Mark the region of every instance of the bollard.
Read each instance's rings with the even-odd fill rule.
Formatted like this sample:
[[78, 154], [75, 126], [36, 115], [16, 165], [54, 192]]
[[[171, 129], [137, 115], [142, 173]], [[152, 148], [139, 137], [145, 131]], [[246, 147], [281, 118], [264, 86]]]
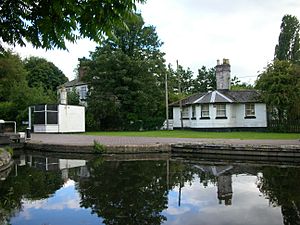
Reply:
[[30, 128], [26, 128], [26, 139], [31, 139], [31, 129]]

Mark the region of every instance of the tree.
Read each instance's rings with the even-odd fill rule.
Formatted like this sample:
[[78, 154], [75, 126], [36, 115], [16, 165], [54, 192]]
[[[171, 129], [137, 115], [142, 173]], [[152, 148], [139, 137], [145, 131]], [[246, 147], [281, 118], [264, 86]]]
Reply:
[[[104, 224], [113, 224], [117, 225], [128, 224], [144, 224], [159, 225], [163, 223], [166, 219], [162, 212], [167, 208], [168, 197], [168, 191], [165, 176], [166, 166], [166, 162], [162, 161], [145, 161], [141, 163], [137, 161], [133, 162], [128, 162], [124, 161], [114, 162], [105, 161], [98, 165], [99, 158], [89, 162], [87, 166], [90, 172], [91, 179], [83, 179], [78, 182], [77, 188], [81, 198], [81, 207], [90, 208], [93, 213], [102, 218]], [[121, 175], [126, 173], [126, 176]]]
[[200, 92], [205, 92], [211, 90], [215, 90], [216, 88], [216, 73], [214, 68], [210, 68], [208, 69], [204, 66], [202, 66], [201, 69], [198, 70], [198, 74], [195, 80], [194, 79], [194, 84], [193, 93]]
[[52, 62], [48, 62], [46, 59], [37, 57], [31, 57], [25, 60], [25, 67], [28, 72], [27, 78], [28, 82], [28, 85], [31, 87], [42, 86], [45, 90], [49, 90], [56, 91], [58, 86], [68, 81], [68, 79], [59, 68], [56, 67]]
[[46, 91], [40, 86], [29, 88], [26, 78], [28, 73], [25, 68], [24, 64], [18, 55], [8, 51], [3, 54], [0, 58], [0, 118], [7, 120], [15, 120], [19, 123], [23, 120], [27, 119], [28, 106], [36, 104], [49, 103], [56, 103], [56, 98], [53, 92]]
[[0, 101], [7, 101], [9, 97], [11, 94], [11, 88], [15, 85], [13, 84], [19, 83], [26, 82], [27, 71], [25, 70], [24, 65], [21, 59], [17, 54], [14, 54], [10, 51], [6, 51], [0, 58]]
[[[22, 46], [26, 45], [25, 41], [31, 42], [34, 47], [41, 47], [47, 49], [56, 48], [66, 49], [65, 40], [74, 42], [81, 37], [85, 37], [98, 42], [105, 36], [113, 36], [112, 31], [116, 26], [125, 27], [124, 20], [132, 17], [137, 2], [144, 3], [146, 0], [104, 0], [100, 1], [82, 0], [72, 0], [61, 1], [55, 0], [51, 1], [43, 0], [35, 1], [37, 0], [21, 0], [15, 1], [9, 0], [5, 0], [0, 2], [0, 37], [2, 41], [13, 45], [18, 44]], [[2, 44], [0, 43], [1, 50], [3, 50]]]
[[160, 42], [153, 26], [145, 26], [142, 17], [138, 14], [138, 19], [133, 22], [131, 21], [127, 22], [129, 30], [117, 28], [114, 32], [117, 39], [107, 38], [91, 55], [90, 62], [85, 61], [86, 71], [85, 79], [91, 86], [87, 100], [88, 110], [94, 117], [101, 129], [151, 129], [161, 125], [163, 120], [164, 104], [163, 82], [165, 70], [163, 55], [159, 49], [162, 43]]
[[285, 15], [282, 20], [281, 26], [281, 30], [278, 43], [275, 48], [275, 59], [280, 60], [288, 60], [294, 63], [300, 63], [300, 46], [299, 33], [300, 25], [298, 20], [295, 16], [289, 15]]
[[78, 93], [74, 87], [70, 92], [67, 93], [67, 103], [70, 105], [80, 105], [80, 97]]
[[231, 90], [245, 90], [254, 89], [254, 87], [252, 85], [245, 82], [241, 83], [241, 82], [238, 77], [234, 76], [231, 80]]
[[287, 61], [283, 61], [275, 60], [274, 62], [268, 65], [264, 72], [260, 74], [256, 83], [256, 88], [260, 89], [264, 100], [273, 112], [272, 116], [276, 118], [280, 121], [292, 118], [291, 112], [293, 112], [295, 105], [297, 108], [297, 103], [300, 102], [300, 72], [291, 62]]

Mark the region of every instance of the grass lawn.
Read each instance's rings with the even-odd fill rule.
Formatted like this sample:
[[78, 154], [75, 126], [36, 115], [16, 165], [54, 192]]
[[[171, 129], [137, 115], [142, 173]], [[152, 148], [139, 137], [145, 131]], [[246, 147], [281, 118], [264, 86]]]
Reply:
[[300, 139], [300, 133], [279, 133], [257, 132], [205, 132], [186, 130], [176, 130], [172, 131], [141, 131], [143, 132], [135, 131], [127, 131], [105, 132], [87, 132], [83, 134], [87, 135], [110, 136], [126, 136], [147, 137], [161, 137], [184, 138], [212, 138], [218, 139], [216, 138], [225, 139]]

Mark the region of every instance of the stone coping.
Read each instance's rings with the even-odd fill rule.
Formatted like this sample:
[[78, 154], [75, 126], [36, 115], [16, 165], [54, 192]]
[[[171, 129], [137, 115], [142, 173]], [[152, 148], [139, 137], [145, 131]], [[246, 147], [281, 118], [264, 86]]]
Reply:
[[11, 166], [13, 161], [12, 162], [12, 158], [11, 156], [5, 149], [1, 148], [0, 149], [0, 171], [1, 171], [5, 170]]

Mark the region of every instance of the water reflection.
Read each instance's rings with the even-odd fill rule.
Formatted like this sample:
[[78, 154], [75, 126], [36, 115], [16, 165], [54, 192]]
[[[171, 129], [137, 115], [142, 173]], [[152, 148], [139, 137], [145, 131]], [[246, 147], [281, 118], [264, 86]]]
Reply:
[[221, 224], [300, 224], [300, 169], [295, 166], [245, 164], [234, 162], [225, 163], [200, 161], [192, 161], [175, 158], [151, 159], [143, 160], [143, 158], [129, 157], [123, 160], [113, 156], [106, 158], [89, 158], [80, 157], [74, 160], [70, 154], [66, 157], [56, 158], [52, 155], [44, 156], [37, 154], [20, 154], [16, 159], [16, 164], [12, 169], [5, 181], [0, 181], [0, 224], [8, 223], [13, 224]]

